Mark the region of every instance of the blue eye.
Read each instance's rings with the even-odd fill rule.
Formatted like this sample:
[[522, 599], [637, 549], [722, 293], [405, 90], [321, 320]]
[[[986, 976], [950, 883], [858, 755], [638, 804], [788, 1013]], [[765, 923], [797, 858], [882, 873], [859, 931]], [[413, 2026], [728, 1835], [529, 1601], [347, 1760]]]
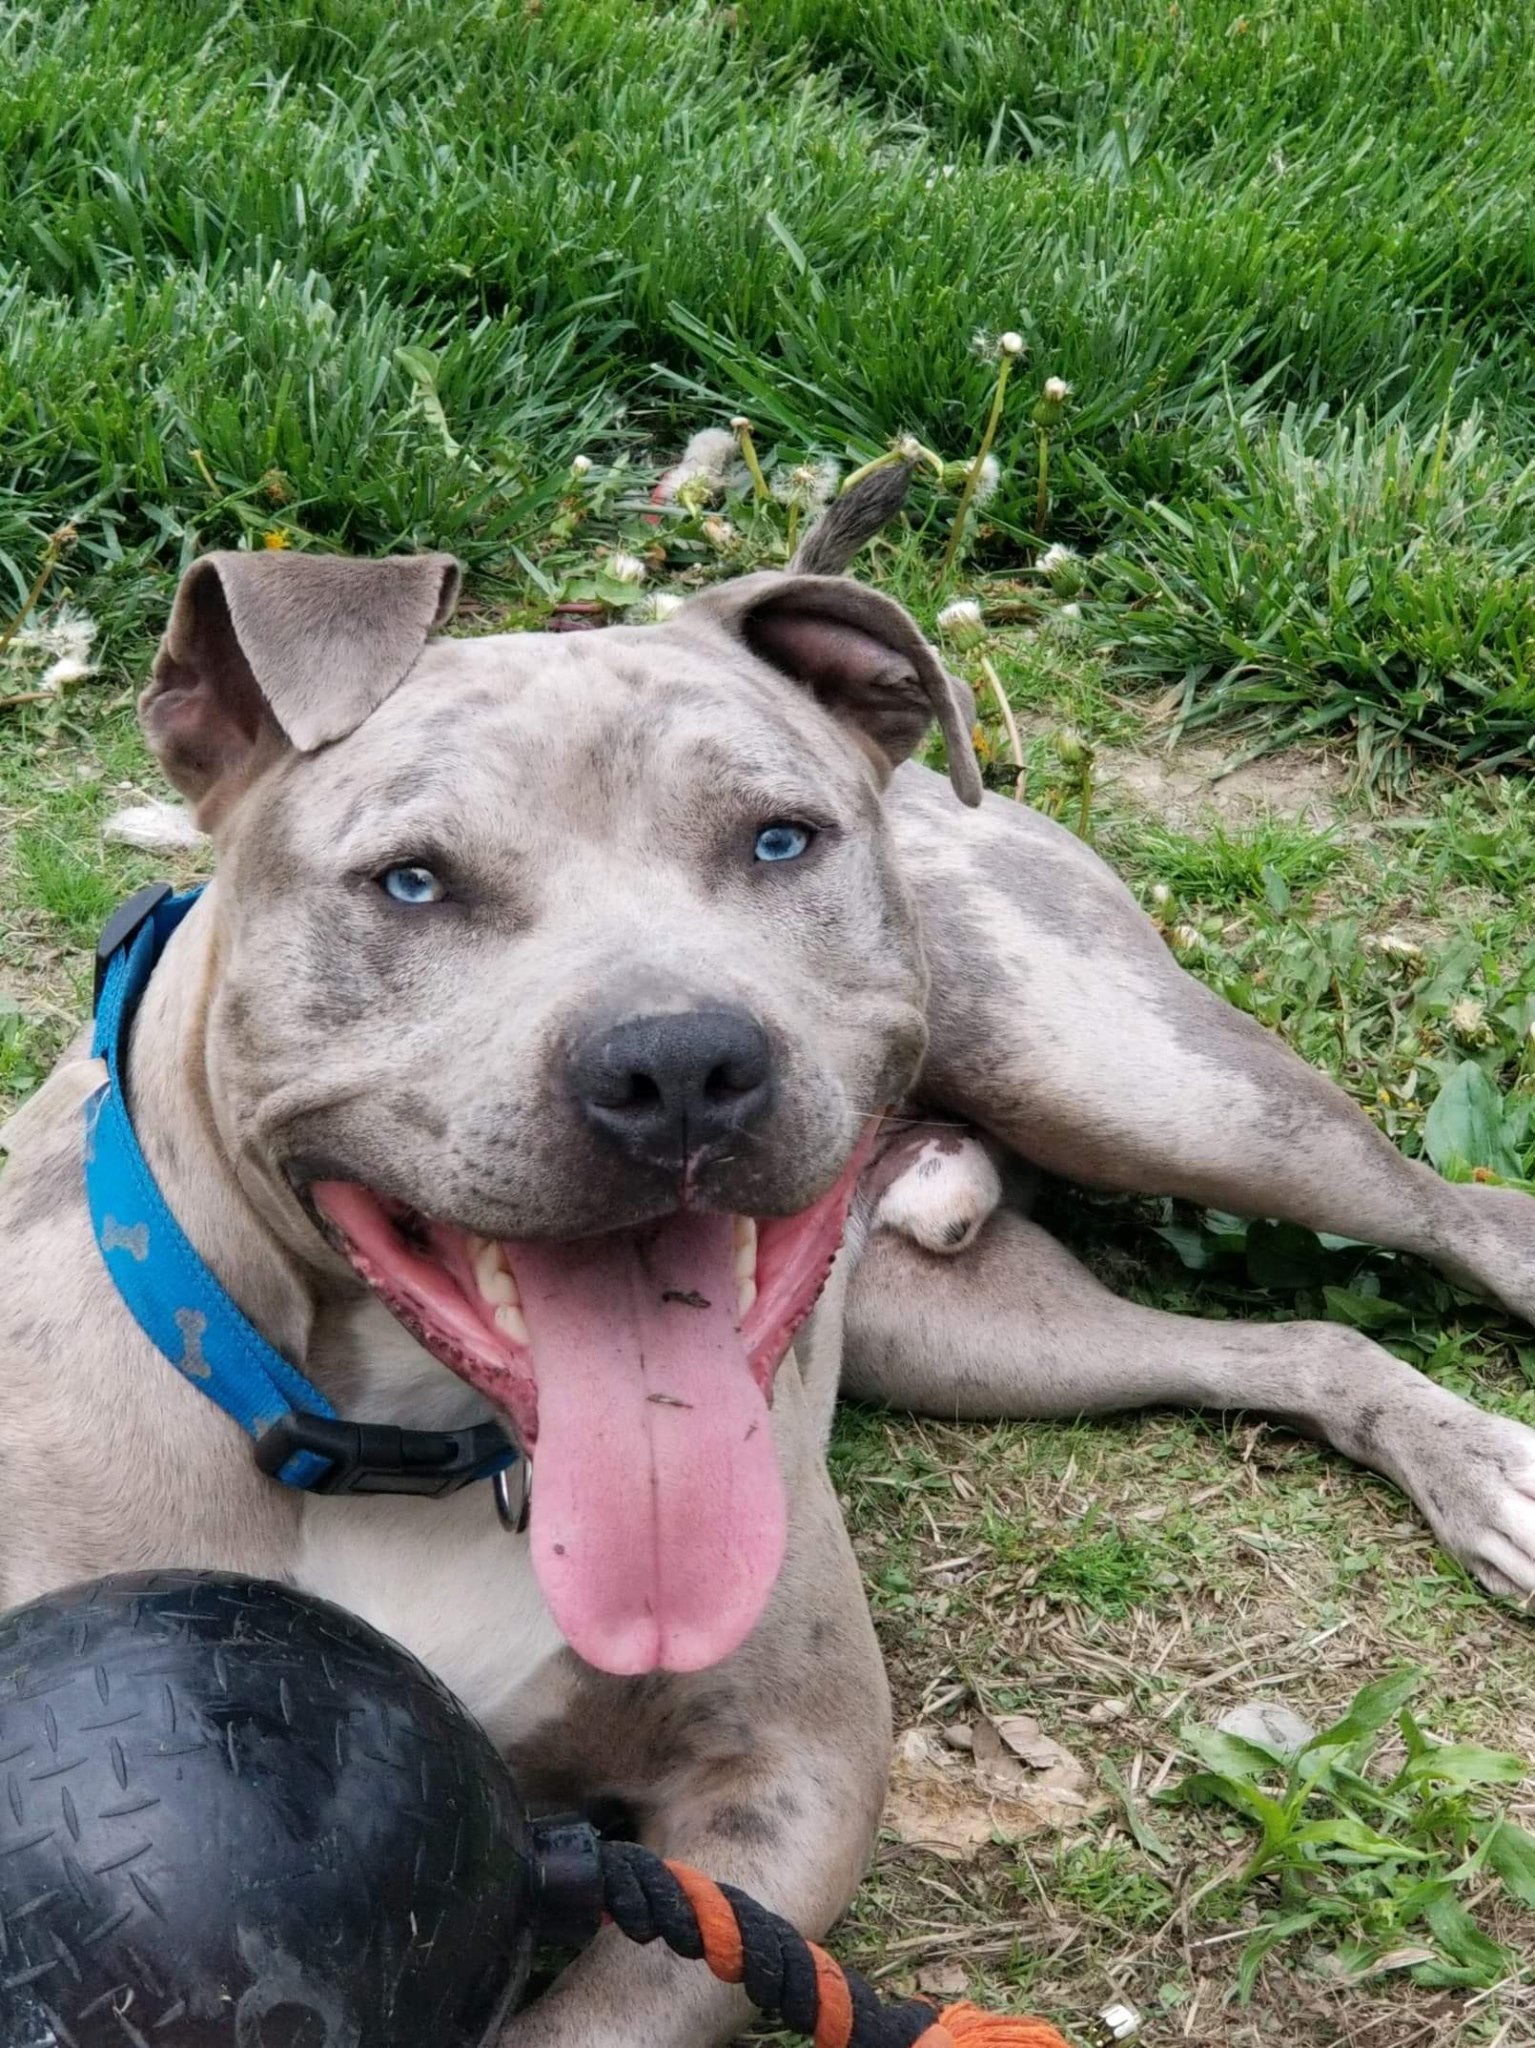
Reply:
[[447, 896], [446, 887], [431, 869], [418, 865], [403, 865], [388, 869], [378, 878], [385, 893], [398, 903], [410, 906], [437, 904]]
[[776, 821], [763, 827], [757, 835], [754, 851], [756, 860], [767, 862], [779, 862], [799, 859], [807, 850], [814, 836], [811, 828], [789, 821]]

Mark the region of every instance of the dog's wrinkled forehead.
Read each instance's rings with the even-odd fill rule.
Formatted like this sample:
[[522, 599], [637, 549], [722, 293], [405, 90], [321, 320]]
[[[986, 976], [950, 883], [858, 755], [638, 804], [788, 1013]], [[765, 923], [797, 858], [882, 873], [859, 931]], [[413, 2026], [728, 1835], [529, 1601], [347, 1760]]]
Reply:
[[867, 755], [817, 702], [729, 645], [660, 626], [566, 636], [527, 634], [435, 642], [396, 692], [348, 738], [297, 764], [283, 782], [284, 821], [308, 846], [357, 840], [359, 851], [452, 839], [546, 851], [567, 836], [633, 841], [642, 855], [647, 837], [679, 846], [706, 834], [711, 814], [723, 809], [873, 821], [879, 782]]

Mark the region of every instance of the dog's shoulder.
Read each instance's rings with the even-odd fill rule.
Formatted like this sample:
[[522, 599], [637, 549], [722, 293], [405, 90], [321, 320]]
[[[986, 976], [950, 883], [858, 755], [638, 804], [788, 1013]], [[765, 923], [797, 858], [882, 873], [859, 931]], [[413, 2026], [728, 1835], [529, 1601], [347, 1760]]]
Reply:
[[10, 1190], [23, 1176], [29, 1183], [40, 1174], [45, 1179], [60, 1175], [60, 1160], [73, 1160], [71, 1192], [84, 1200], [78, 1168], [83, 1139], [83, 1105], [107, 1077], [104, 1063], [90, 1055], [90, 1031], [82, 1031], [43, 1083], [0, 1126], [0, 1152], [10, 1161], [0, 1185]]

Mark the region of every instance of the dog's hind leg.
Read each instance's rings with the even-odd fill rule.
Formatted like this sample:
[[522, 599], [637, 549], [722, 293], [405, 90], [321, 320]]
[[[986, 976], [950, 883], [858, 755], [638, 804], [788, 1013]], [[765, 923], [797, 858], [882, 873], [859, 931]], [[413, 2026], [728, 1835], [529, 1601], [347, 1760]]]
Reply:
[[1452, 1185], [1402, 1156], [1338, 1088], [1265, 1030], [1182, 970], [1132, 896], [1091, 849], [1049, 818], [998, 798], [967, 811], [928, 770], [899, 770], [887, 801], [904, 872], [917, 894], [931, 967], [930, 1053], [918, 1090], [924, 1099], [986, 1128], [1026, 1159], [1079, 1183], [1115, 1190], [1177, 1195], [1243, 1214], [1276, 1217], [1424, 1256], [1455, 1278], [1486, 1290], [1527, 1320], [1535, 1322], [1535, 1202], [1518, 1192]]
[[1040, 1227], [1005, 1207], [994, 1214], [967, 1248], [947, 1257], [923, 1249], [901, 1229], [874, 1224], [852, 1278], [847, 1299], [844, 1394], [947, 1418], [1070, 1417], [1162, 1403], [1271, 1412], [1389, 1477], [1414, 1501], [1442, 1543], [1492, 1591], [1526, 1601], [1535, 1596], [1535, 1433], [1518, 1422], [1481, 1412], [1344, 1325], [1207, 1321], [1150, 1310], [1114, 1296]]

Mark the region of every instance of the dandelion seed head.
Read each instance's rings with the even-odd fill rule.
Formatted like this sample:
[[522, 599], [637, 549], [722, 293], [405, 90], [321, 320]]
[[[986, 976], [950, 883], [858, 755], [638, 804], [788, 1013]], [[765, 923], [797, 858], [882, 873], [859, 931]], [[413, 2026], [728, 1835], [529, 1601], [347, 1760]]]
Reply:
[[979, 603], [972, 599], [959, 599], [953, 601], [939, 612], [936, 622], [939, 630], [964, 650], [980, 644], [986, 633], [982, 611]]
[[1055, 405], [1063, 405], [1072, 392], [1071, 385], [1059, 376], [1052, 376], [1046, 380], [1043, 389], [1043, 394], [1046, 400]]
[[794, 465], [779, 465], [770, 479], [771, 494], [782, 505], [804, 511], [814, 511], [823, 508], [835, 493], [840, 475], [837, 465], [829, 461], [807, 461]]
[[638, 556], [622, 551], [615, 551], [608, 556], [603, 564], [604, 572], [609, 578], [624, 584], [637, 586], [644, 582], [648, 573], [647, 565]]
[[686, 600], [680, 593], [669, 591], [655, 591], [648, 600], [647, 617], [653, 623], [663, 623], [680, 610]]
[[971, 503], [977, 510], [987, 504], [995, 495], [1000, 483], [1002, 472], [1000, 463], [994, 455], [988, 454], [981, 463], [973, 487]]
[[999, 338], [997, 346], [1001, 355], [1011, 358], [1017, 358], [1023, 354], [1025, 347], [1024, 339], [1018, 331], [1010, 330], [1003, 333]]
[[723, 483], [738, 462], [738, 445], [734, 433], [725, 428], [707, 427], [696, 431], [686, 444], [679, 466], [696, 474], [714, 477]]
[[18, 632], [12, 642], [12, 653], [58, 662], [67, 661], [89, 664], [91, 653], [98, 631], [97, 623], [87, 615], [65, 607], [44, 623]]
[[40, 687], [46, 691], [57, 692], [94, 674], [96, 669], [89, 663], [72, 656], [63, 656], [47, 667], [40, 680]]
[[578, 454], [572, 460], [570, 467], [572, 476], [579, 479], [589, 474], [593, 466], [592, 459], [584, 454]]
[[709, 427], [694, 432], [677, 463], [663, 475], [654, 494], [660, 503], [681, 502], [691, 510], [715, 501], [732, 488], [745, 488], [750, 474], [741, 460], [736, 436], [725, 428]]

